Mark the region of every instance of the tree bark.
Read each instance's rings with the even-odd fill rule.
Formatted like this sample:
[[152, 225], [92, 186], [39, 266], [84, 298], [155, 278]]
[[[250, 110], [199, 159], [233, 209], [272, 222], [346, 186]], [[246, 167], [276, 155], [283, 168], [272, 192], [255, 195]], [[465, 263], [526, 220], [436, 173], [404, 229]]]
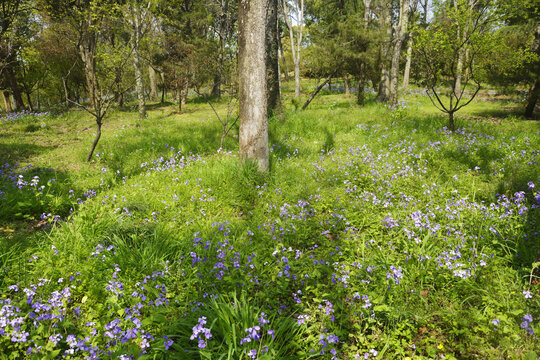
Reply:
[[220, 5], [221, 11], [220, 16], [218, 33], [219, 39], [218, 65], [217, 71], [214, 76], [214, 84], [212, 90], [212, 96], [219, 98], [221, 97], [221, 87], [223, 80], [224, 59], [225, 47], [226, 43], [227, 21], [227, 16], [229, 5], [229, 0], [221, 0]]
[[239, 0], [239, 41], [238, 67], [239, 87], [239, 119], [240, 123], [239, 134], [239, 156], [241, 163], [252, 159], [257, 163], [259, 171], [264, 172], [269, 170], [268, 127], [266, 96], [265, 39], [265, 10], [266, 0]]
[[157, 81], [156, 72], [153, 67], [150, 65], [148, 66], [149, 76], [149, 82], [150, 90], [149, 99], [154, 100], [158, 99], [158, 94]]
[[410, 7], [409, 0], [400, 0], [400, 10], [398, 26], [394, 38], [394, 45], [392, 57], [390, 80], [389, 102], [393, 105], [397, 104], [398, 100], [398, 85], [399, 67], [402, 44], [406, 35], [408, 25], [409, 11]]
[[364, 74], [360, 74], [358, 78], [358, 85], [357, 100], [357, 104], [361, 106], [363, 106], [365, 103], [365, 91], [364, 93], [365, 81]]
[[[532, 118], [537, 101], [540, 95], [540, 60], [537, 60], [535, 66], [535, 73], [536, 79], [530, 88], [528, 94], [525, 112], [525, 116], [528, 118]], [[535, 32], [535, 38], [532, 45], [531, 49], [533, 53], [540, 55], [540, 20], [537, 24]]]
[[187, 77], [187, 75], [183, 80], [183, 87], [181, 95], [180, 103], [183, 105], [185, 105], [187, 101], [187, 99], [189, 88], [189, 81]]
[[387, 102], [389, 99], [390, 77], [388, 66], [388, 60], [387, 60], [390, 56], [391, 45], [392, 35], [392, 16], [390, 7], [392, 3], [382, 4], [382, 16], [383, 22], [382, 26], [386, 28], [386, 33], [384, 38], [383, 43], [380, 49], [380, 65], [381, 75], [379, 83], [379, 87], [377, 97], [377, 102]]
[[102, 119], [96, 119], [97, 128], [97, 132], [93, 142], [89, 153], [86, 160], [88, 161], [86, 162], [90, 162], [96, 147], [98, 143], [101, 136]]
[[294, 4], [296, 8], [297, 31], [296, 42], [296, 49], [295, 47], [294, 34], [293, 27], [286, 10], [287, 6], [287, 2], [283, 0], [282, 3], [286, 24], [289, 30], [289, 34], [291, 43], [291, 48], [294, 66], [295, 86], [295, 98], [299, 99], [301, 95], [300, 88], [300, 72], [301, 50], [301, 45], [303, 33], [304, 4], [303, 0], [295, 0]]
[[540, 79], [537, 78], [535, 82], [531, 87], [528, 94], [526, 107], [525, 112], [525, 117], [530, 118], [534, 117], [533, 116], [534, 110], [536, 106], [537, 101], [540, 95]]
[[281, 57], [281, 59], [283, 63], [283, 67], [284, 79], [285, 81], [289, 81], [289, 76], [288, 72], [289, 72], [285, 56], [284, 57], [283, 47], [281, 39], [282, 38], [278, 36], [279, 48], [279, 53]]
[[32, 111], [33, 113], [34, 109], [31, 98], [31, 92], [27, 91], [26, 94], [27, 98], [28, 106], [30, 110], [31, 111]]
[[350, 90], [349, 77], [347, 73], [344, 78], [344, 82], [345, 94], [346, 96], [350, 95]]
[[131, 35], [133, 55], [133, 63], [135, 75], [136, 90], [137, 94], [138, 102], [138, 107], [139, 119], [141, 120], [146, 118], [146, 111], [144, 95], [144, 91], [142, 75], [142, 68], [141, 64], [139, 51], [140, 47], [140, 42], [142, 35], [142, 26], [140, 12], [136, 5], [132, 5], [131, 8], [132, 33]]
[[278, 37], [278, 0], [268, 0], [266, 15], [266, 62], [267, 84], [267, 110], [268, 114], [273, 114], [278, 112], [281, 104], [280, 97], [279, 64], [279, 59], [278, 54], [279, 50]]
[[163, 72], [163, 71], [160, 72], [161, 86], [161, 102], [162, 104], [165, 102], [166, 88], [165, 80], [165, 76]]
[[454, 132], [455, 130], [454, 116], [454, 112], [449, 112], [449, 128], [451, 132]]
[[11, 95], [10, 95], [9, 91], [5, 90], [3, 92], [2, 90], [2, 95], [4, 102], [6, 112], [12, 112], [13, 110], [11, 99]]
[[5, 67], [4, 71], [7, 82], [13, 96], [15, 106], [15, 110], [24, 108], [24, 102], [22, 98], [22, 94], [15, 75], [13, 68], [10, 66], [6, 68]]
[[405, 66], [403, 80], [403, 87], [406, 88], [409, 86], [410, 72], [412, 57], [412, 51], [413, 39], [412, 34], [409, 34], [409, 37], [407, 43], [406, 63]]

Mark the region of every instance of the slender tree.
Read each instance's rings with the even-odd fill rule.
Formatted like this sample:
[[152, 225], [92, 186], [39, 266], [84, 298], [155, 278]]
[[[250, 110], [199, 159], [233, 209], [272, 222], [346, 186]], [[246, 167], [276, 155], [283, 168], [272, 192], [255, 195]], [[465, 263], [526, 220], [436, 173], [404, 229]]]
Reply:
[[[301, 94], [300, 91], [300, 72], [301, 52], [301, 48], [304, 26], [304, 0], [294, 0], [290, 1], [282, 0], [282, 7], [285, 22], [289, 32], [289, 36], [291, 44], [291, 49], [294, 67], [295, 83], [295, 98], [299, 98]], [[296, 38], [294, 34], [293, 19], [296, 25]]]

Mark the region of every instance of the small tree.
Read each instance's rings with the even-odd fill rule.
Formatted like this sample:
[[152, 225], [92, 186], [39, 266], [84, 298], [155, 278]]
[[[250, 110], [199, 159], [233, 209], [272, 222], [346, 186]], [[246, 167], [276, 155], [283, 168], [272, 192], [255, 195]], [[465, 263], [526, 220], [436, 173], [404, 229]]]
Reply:
[[[421, 61], [425, 75], [424, 83], [428, 95], [434, 106], [449, 116], [449, 127], [450, 131], [455, 131], [454, 114], [473, 100], [481, 88], [481, 81], [483, 77], [483, 68], [491, 55], [501, 49], [494, 43], [490, 28], [493, 19], [489, 18], [488, 6], [475, 0], [455, 0], [444, 5], [436, 15], [436, 20], [424, 29], [418, 30], [415, 36], [417, 43], [415, 47]], [[469, 85], [473, 87], [472, 92], [468, 90]]]

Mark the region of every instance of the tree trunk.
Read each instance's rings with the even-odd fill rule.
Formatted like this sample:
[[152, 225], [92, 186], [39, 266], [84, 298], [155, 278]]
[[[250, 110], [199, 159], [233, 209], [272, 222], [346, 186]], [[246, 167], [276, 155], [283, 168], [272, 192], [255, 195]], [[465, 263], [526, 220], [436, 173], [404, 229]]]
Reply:
[[157, 83], [156, 72], [153, 67], [150, 65], [148, 66], [149, 76], [149, 82], [150, 90], [149, 99], [154, 100], [158, 99], [158, 92]]
[[257, 162], [259, 171], [264, 172], [269, 170], [268, 125], [266, 99], [265, 38], [265, 10], [266, 0], [240, 0], [238, 21], [239, 31], [238, 77], [239, 83], [239, 119], [240, 123], [239, 134], [239, 156], [241, 163], [251, 159]]
[[285, 81], [289, 81], [289, 76], [288, 72], [289, 72], [285, 56], [284, 55], [282, 41], [281, 42], [281, 37], [278, 36], [279, 46], [279, 53], [281, 57], [281, 59], [283, 63], [283, 67], [284, 79]]
[[146, 118], [146, 112], [144, 96], [144, 91], [142, 75], [142, 70], [139, 51], [140, 47], [140, 43], [142, 32], [142, 28], [141, 19], [139, 14], [139, 10], [136, 5], [131, 7], [132, 25], [132, 37], [133, 63], [135, 75], [136, 89], [138, 101], [138, 107], [139, 119], [141, 120]]
[[278, 40], [278, 0], [268, 0], [268, 4], [266, 14], [266, 62], [267, 84], [267, 111], [269, 115], [278, 112], [281, 104], [280, 97], [279, 66], [279, 60], [278, 53], [279, 49]]
[[403, 87], [406, 88], [409, 86], [410, 71], [412, 58], [412, 51], [413, 39], [412, 34], [409, 34], [409, 37], [407, 43], [407, 49], [406, 62], [404, 71], [403, 82]]
[[98, 93], [98, 84], [96, 76], [95, 67], [95, 56], [96, 42], [95, 35], [89, 31], [87, 31], [82, 38], [79, 45], [79, 50], [83, 64], [84, 64], [85, 76], [87, 88], [90, 104], [93, 109], [97, 107], [96, 97]]
[[361, 74], [358, 79], [358, 84], [357, 103], [358, 105], [363, 106], [365, 103], [365, 91], [364, 93], [365, 81], [364, 74]]
[[165, 77], [163, 71], [160, 72], [161, 86], [162, 87], [161, 90], [162, 90], [161, 95], [161, 103], [163, 104], [165, 101], [166, 90]]
[[527, 99], [527, 103], [525, 111], [525, 117], [530, 118], [532, 118], [537, 101], [540, 95], [540, 79], [537, 78], [535, 82], [531, 87], [529, 91]]
[[350, 95], [350, 91], [349, 76], [347, 75], [345, 75], [344, 80], [345, 95], [348, 96]]
[[31, 92], [27, 91], [25, 92], [27, 97], [28, 106], [30, 110], [31, 111], [32, 111], [33, 113], [34, 109], [31, 99]]
[[2, 93], [3, 98], [6, 112], [12, 112], [13, 110], [10, 93], [6, 90], [5, 89]]
[[287, 6], [287, 2], [283, 0], [282, 6], [286, 23], [289, 30], [289, 35], [291, 43], [291, 49], [293, 60], [294, 65], [295, 87], [295, 98], [299, 99], [301, 95], [300, 88], [300, 70], [301, 52], [300, 54], [303, 31], [303, 15], [304, 17], [303, 8], [304, 5], [303, 0], [298, 0], [301, 2], [298, 4], [297, 0], [294, 2], [296, 9], [296, 23], [297, 29], [296, 46], [295, 48], [294, 34], [293, 27], [286, 10]]
[[[539, 60], [535, 60], [537, 61], [535, 69], [535, 73], [536, 79], [534, 83], [531, 87], [528, 94], [526, 107], [525, 112], [525, 116], [528, 118], [532, 118], [537, 101], [540, 94], [540, 65]], [[536, 54], [536, 55], [540, 55], [540, 20], [537, 24], [535, 32], [535, 38], [531, 47], [532, 52]]]
[[37, 110], [39, 111], [41, 110], [40, 95], [40, 91], [39, 93], [40, 87], [39, 82], [37, 83], [36, 94], [36, 100]]
[[86, 160], [89, 162], [91, 161], [93, 154], [101, 136], [102, 119], [98, 118], [96, 118], [97, 130], [97, 132], [91, 148]]
[[223, 81], [224, 57], [226, 41], [227, 23], [227, 16], [229, 4], [229, 0], [221, 0], [220, 3], [221, 12], [219, 22], [219, 28], [218, 32], [219, 40], [218, 64], [217, 70], [214, 76], [214, 84], [212, 90], [212, 96], [219, 98], [221, 97], [221, 86]]
[[389, 101], [392, 106], [398, 103], [398, 85], [399, 67], [402, 44], [405, 38], [408, 26], [409, 10], [410, 7], [409, 0], [400, 0], [400, 8], [399, 21], [394, 40], [394, 46], [392, 55], [392, 59], [390, 79], [390, 94]]
[[182, 105], [185, 105], [187, 101], [188, 92], [189, 90], [189, 81], [187, 77], [187, 75], [183, 80], [183, 87], [180, 101]]
[[4, 72], [10, 89], [13, 97], [15, 106], [15, 110], [24, 108], [24, 103], [22, 98], [22, 94], [13, 70], [11, 66], [6, 68], [5, 67]]
[[384, 5], [383, 3], [382, 9], [383, 27], [386, 27], [386, 33], [384, 38], [383, 43], [380, 49], [380, 61], [381, 77], [379, 82], [379, 86], [377, 98], [377, 101], [382, 102], [387, 102], [389, 98], [390, 76], [388, 68], [388, 58], [390, 57], [390, 53], [392, 36], [392, 15], [389, 6], [391, 6], [391, 3]]
[[455, 131], [454, 116], [454, 112], [449, 112], [449, 128], [451, 132], [453, 132]]

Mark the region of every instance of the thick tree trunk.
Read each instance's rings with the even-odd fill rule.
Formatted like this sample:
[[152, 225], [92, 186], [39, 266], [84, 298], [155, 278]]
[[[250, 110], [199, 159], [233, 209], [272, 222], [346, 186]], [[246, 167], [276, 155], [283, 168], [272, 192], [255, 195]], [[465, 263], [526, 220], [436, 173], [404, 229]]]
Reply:
[[402, 44], [405, 38], [408, 26], [409, 10], [410, 7], [409, 0], [400, 0], [400, 9], [399, 20], [397, 29], [394, 40], [394, 46], [392, 56], [392, 62], [391, 67], [389, 100], [390, 104], [395, 105], [398, 101], [398, 85], [399, 67]]
[[533, 85], [531, 87], [528, 94], [526, 107], [525, 112], [525, 117], [530, 118], [532, 118], [536, 104], [540, 95], [540, 79], [537, 79]]
[[269, 171], [268, 126], [266, 96], [265, 41], [265, 10], [266, 0], [239, 0], [239, 15], [238, 19], [239, 31], [238, 78], [239, 82], [239, 118], [240, 122], [239, 137], [239, 155], [241, 163], [251, 159], [257, 162], [259, 171]]
[[390, 4], [383, 4], [382, 9], [383, 27], [386, 27], [386, 32], [383, 43], [380, 49], [380, 67], [381, 75], [379, 83], [379, 87], [377, 97], [377, 101], [382, 102], [387, 102], [389, 99], [390, 77], [388, 66], [388, 59], [390, 56], [391, 45], [392, 35], [392, 15], [389, 6], [391, 6], [391, 2]]
[[157, 81], [156, 72], [153, 67], [150, 65], [148, 66], [149, 78], [149, 82], [150, 90], [149, 99], [154, 100], [158, 99], [158, 94]]
[[273, 114], [279, 112], [281, 103], [280, 98], [279, 64], [279, 59], [278, 54], [279, 50], [278, 37], [278, 0], [268, 0], [266, 15], [266, 62], [267, 84], [267, 108], [268, 114]]

